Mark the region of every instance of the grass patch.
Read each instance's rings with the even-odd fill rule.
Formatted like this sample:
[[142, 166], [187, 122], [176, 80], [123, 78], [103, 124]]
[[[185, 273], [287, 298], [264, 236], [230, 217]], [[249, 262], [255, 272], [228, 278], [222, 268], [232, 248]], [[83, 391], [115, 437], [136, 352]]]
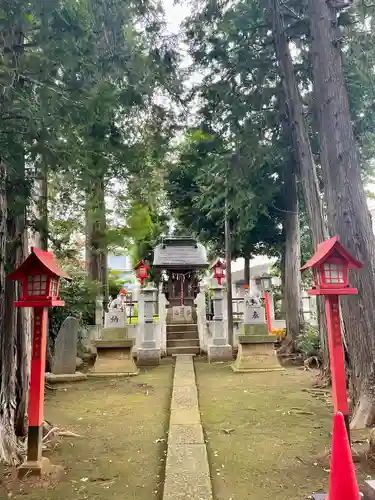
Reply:
[[[60, 482], [36, 489], [26, 483], [13, 485], [11, 497], [15, 499], [24, 498], [26, 493], [28, 500], [109, 500], [114, 498], [143, 500], [160, 499], [164, 476], [166, 442], [164, 441], [168, 427], [173, 366], [171, 360], [165, 360], [162, 365], [154, 369], [142, 371], [140, 375], [132, 378], [104, 379], [93, 379], [63, 387], [59, 387], [57, 392], [46, 397], [46, 419], [62, 429], [73, 431], [83, 438], [63, 438], [52, 452], [45, 454], [53, 464], [63, 466], [66, 473]], [[0, 498], [7, 498], [8, 491], [2, 496], [2, 486], [0, 473]], [[5, 481], [5, 488], [9, 487]]]
[[309, 497], [312, 492], [325, 491], [328, 486], [328, 470], [317, 464], [316, 457], [330, 447], [331, 410], [324, 400], [314, 397], [303, 389], [311, 388], [313, 375], [299, 370], [253, 374], [234, 374], [227, 363], [209, 365], [198, 360], [195, 364], [197, 377], [202, 422], [206, 435], [215, 500], [299, 500]]

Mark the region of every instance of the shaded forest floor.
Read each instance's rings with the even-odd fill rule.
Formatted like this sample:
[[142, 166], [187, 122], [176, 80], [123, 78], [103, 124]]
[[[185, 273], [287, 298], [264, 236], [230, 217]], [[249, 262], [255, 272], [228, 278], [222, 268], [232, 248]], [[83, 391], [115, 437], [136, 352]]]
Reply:
[[166, 360], [159, 368], [142, 372], [139, 376], [125, 379], [97, 379], [58, 387], [57, 391], [48, 395], [46, 403], [46, 419], [55, 425], [83, 436], [77, 438], [65, 437], [55, 443], [52, 451], [43, 453], [53, 464], [62, 466], [65, 470], [57, 481], [39, 482], [28, 481], [21, 483], [7, 479], [5, 470], [0, 478], [0, 498], [40, 500], [97, 500], [108, 500], [113, 498], [145, 500], [161, 498], [164, 475], [165, 455], [173, 370], [172, 360]]
[[[327, 457], [331, 441], [332, 412], [329, 393], [312, 389], [315, 374], [298, 369], [289, 369], [284, 372], [234, 374], [227, 363], [209, 365], [198, 360], [195, 364], [197, 377], [202, 424], [206, 435], [215, 500], [300, 500], [308, 497], [314, 492], [326, 491], [328, 487], [329, 469], [329, 456]], [[352, 434], [354, 440], [361, 440], [369, 434], [365, 432]], [[358, 474], [362, 480], [369, 471], [363, 470]]]
[[[330, 464], [327, 455], [331, 440], [331, 404], [329, 392], [312, 389], [315, 373], [290, 368], [284, 372], [249, 374], [234, 374], [227, 363], [210, 364], [198, 358], [195, 365], [202, 422], [206, 436], [213, 486], [214, 500], [306, 500], [312, 492], [327, 491]], [[50, 450], [43, 454], [62, 469], [58, 477], [42, 481], [29, 480], [22, 482], [12, 479], [8, 470], [0, 469], [0, 499], [57, 500], [107, 500], [119, 498], [129, 500], [161, 500], [162, 496], [173, 371], [173, 360], [166, 359], [159, 368], [142, 371], [139, 376], [125, 379], [91, 380], [59, 387], [46, 396], [46, 419], [63, 430], [75, 433], [81, 437], [63, 437], [50, 444]], [[375, 475], [366, 465], [358, 465], [358, 475], [362, 481], [368, 474]], [[367, 438], [368, 431], [352, 434], [354, 442]]]

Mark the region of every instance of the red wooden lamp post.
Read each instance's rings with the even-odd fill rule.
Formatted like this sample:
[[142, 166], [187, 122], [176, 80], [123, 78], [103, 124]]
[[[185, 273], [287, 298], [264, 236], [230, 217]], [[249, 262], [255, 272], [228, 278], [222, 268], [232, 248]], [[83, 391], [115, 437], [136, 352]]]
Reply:
[[47, 333], [47, 321], [48, 307], [64, 306], [65, 302], [59, 299], [59, 278], [70, 278], [59, 267], [51, 253], [32, 247], [31, 253], [26, 259], [15, 271], [8, 275], [8, 279], [20, 281], [22, 290], [19, 300], [14, 303], [15, 307], [33, 307], [32, 346], [31, 371], [30, 380], [28, 417], [28, 437], [27, 460], [19, 469], [19, 477], [23, 477], [27, 474], [42, 475], [44, 465], [49, 462], [42, 459], [42, 446], [44, 411], [44, 391]]
[[149, 277], [148, 272], [150, 268], [147, 265], [142, 259], [135, 267], [134, 269], [136, 272], [136, 276], [139, 281], [140, 281], [141, 285], [143, 285], [146, 278], [147, 279]]
[[225, 267], [225, 263], [219, 258], [212, 266], [213, 273], [213, 277], [217, 280], [219, 286], [221, 286], [225, 275], [224, 271]]
[[362, 268], [362, 264], [353, 257], [341, 244], [337, 236], [318, 245], [316, 252], [301, 269], [301, 271], [311, 268], [314, 272], [314, 289], [307, 291], [311, 295], [325, 295], [325, 306], [328, 334], [328, 341], [332, 379], [332, 394], [335, 414], [341, 412], [344, 416], [349, 438], [349, 422], [344, 353], [340, 320], [339, 295], [354, 295], [358, 293], [357, 289], [350, 286], [348, 276], [348, 268]]

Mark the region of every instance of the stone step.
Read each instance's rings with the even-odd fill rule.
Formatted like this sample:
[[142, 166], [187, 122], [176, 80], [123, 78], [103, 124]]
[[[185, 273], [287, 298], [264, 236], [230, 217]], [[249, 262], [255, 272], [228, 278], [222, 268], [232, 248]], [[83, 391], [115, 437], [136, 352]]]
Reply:
[[172, 332], [180, 332], [197, 331], [198, 327], [197, 324], [193, 323], [183, 323], [177, 324], [179, 323], [176, 323], [172, 324], [167, 324], [167, 333]]
[[198, 347], [191, 346], [187, 347], [173, 347], [167, 348], [167, 355], [169, 356], [181, 354], [199, 354], [200, 352], [200, 348]]
[[130, 339], [118, 340], [106, 340], [98, 339], [100, 340], [95, 340], [94, 344], [97, 349], [117, 349], [128, 348], [132, 348], [134, 344], [134, 340]]
[[197, 339], [199, 338], [198, 331], [189, 331], [185, 332], [171, 332], [167, 333], [167, 340], [182, 340], [188, 338], [192, 338]]
[[167, 342], [167, 348], [178, 347], [199, 347], [199, 340], [198, 338], [194, 338], [174, 339], [169, 339], [168, 337]]

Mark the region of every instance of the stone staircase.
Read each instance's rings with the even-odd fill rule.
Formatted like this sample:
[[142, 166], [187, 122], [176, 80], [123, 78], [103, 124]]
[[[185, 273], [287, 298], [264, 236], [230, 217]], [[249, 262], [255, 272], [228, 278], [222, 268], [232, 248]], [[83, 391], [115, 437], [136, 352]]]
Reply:
[[179, 354], [200, 354], [198, 327], [196, 324], [181, 323], [167, 324], [167, 355], [169, 356]]

